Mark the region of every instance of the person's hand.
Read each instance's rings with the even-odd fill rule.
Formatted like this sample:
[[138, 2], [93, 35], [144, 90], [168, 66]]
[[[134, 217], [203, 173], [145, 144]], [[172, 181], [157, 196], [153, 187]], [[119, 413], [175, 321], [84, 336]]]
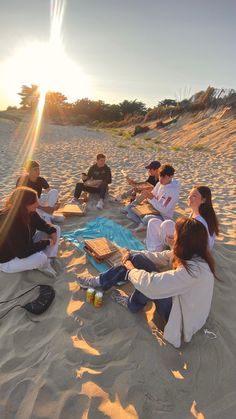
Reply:
[[174, 243], [174, 236], [167, 236], [166, 240], [167, 244], [171, 247], [173, 247]]
[[141, 194], [143, 197], [151, 199], [154, 198], [154, 197], [151, 191], [149, 190], [143, 190]]
[[123, 256], [122, 261], [123, 265], [130, 257], [130, 255], [131, 255], [129, 250], [127, 248], [126, 251]]
[[132, 186], [133, 186], [137, 183], [131, 179], [127, 177], [127, 183]]
[[83, 181], [85, 181], [89, 178], [88, 177], [86, 174], [82, 173], [81, 176]]
[[131, 270], [135, 268], [135, 267], [131, 261], [129, 260], [128, 260], [124, 263], [124, 267], [125, 266], [127, 270]]
[[55, 232], [53, 233], [49, 236], [50, 242], [50, 244], [52, 240], [52, 244], [49, 245], [55, 245], [57, 241], [57, 233]]

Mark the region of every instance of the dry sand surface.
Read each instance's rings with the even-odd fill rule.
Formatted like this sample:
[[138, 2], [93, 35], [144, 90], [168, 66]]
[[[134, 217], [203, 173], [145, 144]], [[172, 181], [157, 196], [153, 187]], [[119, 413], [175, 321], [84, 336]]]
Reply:
[[[0, 418], [15, 419], [38, 418], [55, 418], [59, 419], [86, 418], [98, 419], [107, 417], [116, 419], [137, 418], [149, 419], [198, 418], [235, 419], [236, 399], [236, 328], [235, 324], [236, 270], [235, 252], [236, 238], [236, 193], [235, 189], [236, 121], [230, 114], [210, 112], [193, 118], [183, 117], [174, 125], [162, 130], [151, 130], [145, 135], [132, 139], [125, 139], [111, 133], [79, 127], [68, 127], [44, 125], [32, 156], [40, 161], [42, 174], [50, 181], [50, 185], [60, 189], [62, 202], [66, 202], [72, 195], [75, 183], [80, 179], [80, 173], [86, 170], [98, 152], [104, 152], [113, 173], [113, 183], [109, 193], [116, 194], [126, 188], [125, 179], [120, 169], [136, 179], [143, 179], [145, 172], [144, 166], [154, 159], [171, 162], [176, 169], [176, 177], [183, 183], [176, 215], [185, 214], [187, 195], [192, 185], [201, 182], [211, 187], [215, 207], [220, 220], [221, 234], [215, 245], [214, 254], [217, 264], [217, 273], [221, 281], [216, 281], [212, 308], [206, 327], [217, 335], [215, 340], [201, 331], [194, 336], [190, 344], [185, 344], [178, 350], [164, 342], [153, 320], [153, 308], [150, 304], [144, 313], [133, 315], [112, 301], [109, 292], [105, 295], [103, 308], [97, 309], [85, 302], [85, 295], [76, 282], [77, 275], [87, 276], [97, 272], [87, 261], [86, 257], [69, 242], [62, 239], [60, 247], [60, 257], [57, 262], [58, 277], [53, 281], [37, 271], [10, 275], [0, 273], [1, 301], [12, 297], [38, 283], [52, 283], [56, 291], [56, 299], [48, 311], [30, 322], [23, 310], [16, 309], [0, 322]], [[0, 119], [0, 150], [1, 154], [0, 177], [0, 205], [12, 189], [28, 149], [25, 141], [28, 124]], [[85, 222], [101, 214], [133, 230], [134, 224], [120, 213], [120, 205], [107, 202], [102, 213], [95, 209], [96, 201], [91, 199], [86, 217], [68, 217], [62, 227], [65, 232], [84, 226]], [[196, 144], [201, 144], [204, 148], [196, 151]], [[143, 232], [136, 235], [141, 239], [145, 238]], [[5, 311], [1, 305], [0, 314]]]

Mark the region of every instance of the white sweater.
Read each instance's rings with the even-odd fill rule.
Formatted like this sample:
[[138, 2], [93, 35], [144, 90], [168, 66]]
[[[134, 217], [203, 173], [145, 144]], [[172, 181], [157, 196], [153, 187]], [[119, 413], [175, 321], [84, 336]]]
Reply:
[[[207, 263], [201, 259], [197, 257], [188, 262], [193, 272], [191, 276], [183, 266], [177, 269], [159, 273], [155, 272], [149, 273], [143, 270], [137, 269], [132, 269], [129, 273], [129, 280], [134, 284], [135, 288], [151, 299], [159, 299], [173, 297], [172, 307], [169, 318], [164, 330], [164, 338], [175, 347], [180, 347], [182, 333], [185, 342], [189, 342], [194, 334], [203, 327], [209, 314], [212, 300], [214, 281], [214, 277]], [[141, 253], [148, 257], [158, 268], [170, 268], [172, 257], [172, 251], [167, 251], [159, 252], [150, 252], [146, 251], [138, 252], [131, 251], [132, 254]]]
[[174, 178], [169, 184], [163, 185], [158, 182], [152, 191], [154, 198], [148, 200], [156, 210], [160, 212], [164, 219], [172, 219], [174, 210], [179, 198], [180, 188], [180, 182]]

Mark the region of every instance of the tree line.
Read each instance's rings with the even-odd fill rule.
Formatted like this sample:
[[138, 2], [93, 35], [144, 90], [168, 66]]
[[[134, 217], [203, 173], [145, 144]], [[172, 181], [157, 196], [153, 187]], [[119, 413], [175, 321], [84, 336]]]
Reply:
[[[136, 100], [125, 100], [118, 104], [108, 104], [101, 100], [91, 100], [87, 98], [79, 99], [72, 103], [69, 103], [66, 96], [59, 92], [47, 92], [45, 97], [44, 112], [44, 117], [55, 123], [70, 124], [79, 125], [84, 124], [109, 123], [129, 120], [136, 118], [145, 122], [166, 117], [175, 117], [184, 112], [194, 112], [203, 110], [209, 107], [216, 107], [222, 104], [230, 104], [232, 106], [236, 106], [236, 92], [232, 89], [226, 92], [224, 89], [218, 89], [210, 86], [204, 91], [198, 92], [190, 98], [179, 101], [171, 99], [165, 99], [159, 102], [152, 108], [148, 108], [143, 102]], [[23, 85], [20, 92], [18, 93], [21, 98], [20, 109], [32, 111], [37, 107], [40, 97], [40, 92], [37, 85], [30, 85], [32, 86]], [[8, 110], [14, 109], [9, 107]]]

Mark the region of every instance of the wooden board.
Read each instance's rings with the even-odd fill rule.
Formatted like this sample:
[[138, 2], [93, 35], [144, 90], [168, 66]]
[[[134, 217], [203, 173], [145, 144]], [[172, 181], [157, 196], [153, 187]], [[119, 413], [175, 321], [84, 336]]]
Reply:
[[86, 205], [71, 204], [67, 204], [62, 208], [61, 208], [59, 212], [66, 216], [74, 215], [81, 216], [85, 215], [86, 207]]
[[103, 180], [88, 179], [90, 180], [85, 181], [84, 184], [85, 186], [97, 188], [101, 185], [102, 181]]
[[105, 260], [105, 261], [108, 265], [112, 267], [117, 266], [122, 264], [122, 260], [124, 255], [127, 251], [126, 249], [117, 247], [117, 251], [115, 252], [110, 256], [106, 259]]
[[117, 246], [109, 240], [105, 238], [98, 238], [96, 239], [84, 240], [85, 245], [84, 250], [98, 262], [106, 262], [109, 266], [113, 267], [114, 266], [120, 265], [122, 262], [123, 257], [126, 252], [126, 249], [121, 248]]
[[85, 250], [87, 251], [98, 260], [103, 260], [109, 256], [113, 253], [117, 251], [117, 247], [109, 240], [103, 237], [95, 239], [85, 240], [84, 239], [85, 246]]
[[151, 190], [155, 187], [153, 185], [148, 182], [143, 182], [141, 183], [142, 182], [138, 183], [135, 186], [135, 190], [139, 191], [140, 192], [144, 190]]
[[155, 210], [151, 204], [146, 202], [141, 204], [140, 204], [132, 208], [133, 212], [137, 215], [141, 217], [151, 214], [155, 215], [159, 214], [159, 211]]

